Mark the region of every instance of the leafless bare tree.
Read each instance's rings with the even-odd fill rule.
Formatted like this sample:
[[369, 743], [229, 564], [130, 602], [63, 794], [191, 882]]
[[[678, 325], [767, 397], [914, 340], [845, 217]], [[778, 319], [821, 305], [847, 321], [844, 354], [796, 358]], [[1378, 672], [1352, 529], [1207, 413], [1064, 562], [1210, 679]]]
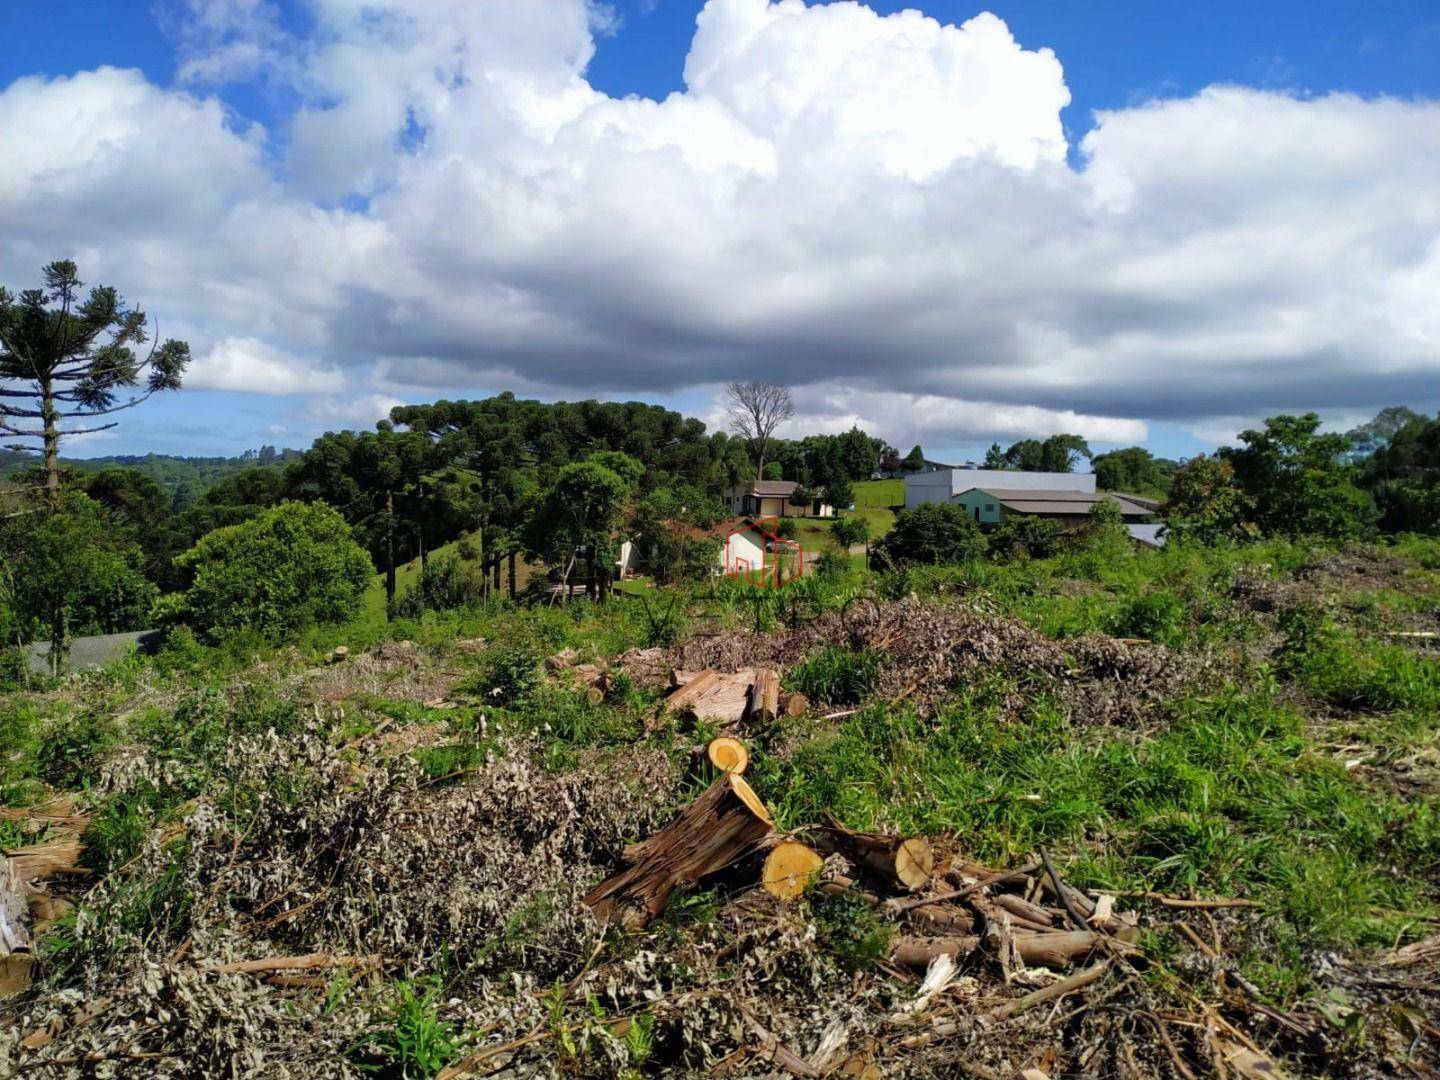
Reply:
[[727, 388], [727, 407], [732, 431], [750, 442], [757, 459], [757, 481], [763, 479], [766, 451], [776, 429], [796, 413], [789, 388], [772, 382], [755, 380], [746, 382], [730, 382]]

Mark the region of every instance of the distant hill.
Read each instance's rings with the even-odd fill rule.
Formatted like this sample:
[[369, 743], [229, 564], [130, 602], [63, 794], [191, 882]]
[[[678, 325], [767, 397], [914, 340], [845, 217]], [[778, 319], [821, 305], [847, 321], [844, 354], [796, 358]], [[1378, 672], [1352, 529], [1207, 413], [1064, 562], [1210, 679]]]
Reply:
[[[112, 468], [134, 469], [153, 480], [171, 497], [173, 511], [182, 510], [220, 480], [242, 470], [258, 467], [279, 467], [301, 456], [301, 451], [264, 446], [232, 457], [191, 457], [157, 454], [133, 455], [113, 455], [90, 458], [61, 458], [66, 466], [90, 472], [97, 472]], [[38, 455], [3, 448], [0, 452], [0, 478], [39, 463]]]

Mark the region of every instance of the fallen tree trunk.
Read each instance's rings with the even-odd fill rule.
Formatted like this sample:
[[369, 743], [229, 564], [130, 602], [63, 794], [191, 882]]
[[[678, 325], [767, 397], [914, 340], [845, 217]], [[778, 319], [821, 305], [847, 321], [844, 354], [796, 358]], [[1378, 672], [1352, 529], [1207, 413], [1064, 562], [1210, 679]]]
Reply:
[[727, 772], [654, 836], [626, 850], [625, 857], [631, 864], [592, 889], [583, 900], [601, 921], [619, 920], [625, 927], [638, 930], [661, 911], [674, 887], [692, 884], [728, 866], [757, 846], [774, 827], [769, 811], [740, 776]]
[[721, 673], [707, 668], [675, 691], [666, 700], [664, 710], [698, 721], [712, 721], [722, 728], [739, 723], [745, 718], [750, 707], [753, 672]]
[[886, 881], [911, 891], [921, 888], [930, 882], [934, 873], [934, 856], [930, 844], [922, 838], [887, 834], [858, 832], [847, 828], [831, 815], [827, 815], [827, 827], [823, 832], [824, 837], [842, 854], [853, 863]]
[[664, 705], [667, 710], [677, 711], [685, 708], [719, 680], [719, 673], [712, 669], [705, 669], [689, 678], [667, 697]]
[[909, 914], [909, 920], [918, 929], [937, 935], [948, 936], [969, 934], [974, 930], [975, 918], [968, 910], [952, 905], [934, 905], [917, 909]]
[[993, 897], [993, 902], [999, 907], [1022, 919], [1043, 927], [1051, 927], [1054, 921], [1051, 912], [1041, 906], [1028, 902], [1016, 895], [1002, 893]]

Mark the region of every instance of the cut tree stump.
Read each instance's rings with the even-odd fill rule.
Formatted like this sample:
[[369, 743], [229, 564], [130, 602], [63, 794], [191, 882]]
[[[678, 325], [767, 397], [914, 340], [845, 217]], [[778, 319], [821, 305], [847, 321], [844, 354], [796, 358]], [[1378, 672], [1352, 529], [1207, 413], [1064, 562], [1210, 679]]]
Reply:
[[847, 828], [831, 815], [827, 814], [827, 826], [823, 834], [847, 859], [882, 879], [911, 891], [924, 887], [934, 877], [934, 855], [930, 844], [923, 838], [887, 834], [858, 832]]
[[660, 913], [674, 887], [691, 885], [728, 866], [756, 847], [774, 828], [770, 812], [740, 776], [726, 772], [656, 835], [627, 849], [623, 856], [629, 865], [592, 889], [583, 900], [600, 921], [618, 920], [629, 929], [639, 929]]
[[749, 754], [745, 744], [738, 739], [728, 736], [719, 736], [709, 742], [706, 748], [706, 756], [710, 763], [719, 771], [739, 775], [743, 774], [748, 766]]
[[779, 703], [780, 710], [786, 716], [793, 717], [803, 715], [809, 708], [809, 701], [803, 693], [797, 692], [792, 692], [781, 696]]
[[761, 878], [762, 887], [771, 894], [784, 901], [791, 901], [801, 896], [823, 866], [823, 858], [807, 845], [794, 840], [783, 840], [769, 852], [764, 861]]

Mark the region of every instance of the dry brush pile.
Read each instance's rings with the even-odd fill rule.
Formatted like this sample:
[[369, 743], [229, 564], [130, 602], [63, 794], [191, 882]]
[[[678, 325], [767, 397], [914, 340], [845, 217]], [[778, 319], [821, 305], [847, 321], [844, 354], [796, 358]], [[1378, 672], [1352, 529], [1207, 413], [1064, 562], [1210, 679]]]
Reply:
[[1057, 642], [1015, 618], [988, 613], [964, 604], [932, 605], [912, 597], [896, 602], [857, 601], [841, 612], [826, 613], [798, 630], [766, 633], [730, 632], [694, 638], [670, 650], [635, 650], [621, 657], [618, 664], [643, 684], [660, 685], [672, 670], [714, 669], [728, 673], [761, 667], [789, 669], [828, 645], [849, 650], [872, 650], [882, 656], [875, 695], [893, 701], [908, 700], [928, 709], [941, 694], [995, 673], [1012, 678], [1018, 690], [1004, 705], [1007, 714], [1016, 714], [1033, 691], [1055, 690], [1072, 724], [1143, 727], [1156, 721], [1157, 706], [1213, 676], [1217, 660], [1201, 653], [1175, 651], [1159, 644], [1091, 634]]

